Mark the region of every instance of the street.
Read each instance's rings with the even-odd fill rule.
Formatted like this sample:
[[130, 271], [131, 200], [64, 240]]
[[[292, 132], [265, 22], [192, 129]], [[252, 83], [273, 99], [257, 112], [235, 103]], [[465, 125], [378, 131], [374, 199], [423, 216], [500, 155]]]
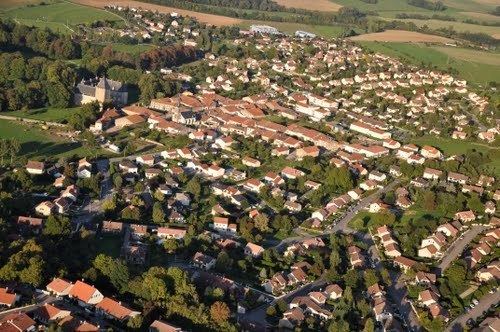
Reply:
[[479, 317], [492, 306], [498, 304], [500, 301], [500, 291], [496, 291], [495, 293], [485, 295], [474, 308], [460, 316], [450, 323], [446, 331], [457, 332], [462, 331], [466, 324], [469, 319], [476, 319]]
[[462, 253], [464, 249], [476, 236], [488, 228], [483, 225], [474, 225], [468, 230], [459, 238], [455, 241], [452, 244], [443, 254], [444, 256], [437, 269], [438, 274], [442, 274], [457, 257]]

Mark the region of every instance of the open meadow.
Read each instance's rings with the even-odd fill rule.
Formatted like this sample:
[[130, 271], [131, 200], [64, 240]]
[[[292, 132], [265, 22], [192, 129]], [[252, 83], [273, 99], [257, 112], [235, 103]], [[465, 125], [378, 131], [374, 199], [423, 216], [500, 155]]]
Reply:
[[[457, 48], [432, 45], [426, 45], [422, 43], [395, 43], [373, 42], [361, 41], [360, 44], [368, 49], [408, 61], [416, 65], [423, 65], [441, 70], [446, 70], [451, 69], [457, 72], [459, 76], [473, 83], [480, 84], [485, 84], [492, 81], [499, 81], [500, 73], [500, 66], [495, 64], [498, 60], [498, 53], [472, 50], [463, 48]], [[467, 60], [463, 59], [470, 58]]]
[[0, 119], [0, 139], [15, 138], [21, 143], [21, 147], [20, 156], [28, 158], [37, 158], [47, 156], [51, 156], [55, 158], [72, 156], [76, 155], [80, 157], [90, 155], [90, 151], [78, 142], [72, 142], [67, 138], [58, 137], [52, 130], [43, 130], [35, 125], [30, 125], [17, 121], [11, 121]]
[[277, 4], [290, 8], [297, 8], [310, 10], [330, 12], [334, 11], [338, 11], [342, 6], [334, 2], [327, 0], [316, 0], [312, 1], [308, 0], [275, 0]]

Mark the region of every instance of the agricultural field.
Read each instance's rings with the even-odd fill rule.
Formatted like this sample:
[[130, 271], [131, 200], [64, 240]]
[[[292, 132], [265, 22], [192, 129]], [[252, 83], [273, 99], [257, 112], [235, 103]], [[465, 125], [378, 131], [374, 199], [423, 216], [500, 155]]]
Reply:
[[67, 138], [58, 137], [51, 131], [45, 131], [38, 127], [17, 122], [2, 119], [0, 122], [0, 139], [15, 138], [21, 143], [21, 147], [20, 156], [28, 158], [39, 158], [49, 156], [56, 158], [63, 157], [69, 157], [75, 155], [81, 157], [90, 155], [91, 151], [81, 145], [81, 143], [69, 141]]
[[0, 12], [0, 16], [8, 17], [24, 24], [40, 27], [47, 27], [56, 31], [68, 33], [73, 31], [72, 26], [77, 24], [90, 23], [99, 20], [117, 21], [122, 19], [116, 15], [103, 10], [98, 9], [67, 2], [58, 2], [56, 3], [27, 7], [20, 7], [7, 10]]
[[[231, 25], [241, 23], [242, 20], [235, 18], [217, 15], [203, 13], [169, 7], [131, 0], [118, 0], [111, 2], [115, 5], [133, 7], [139, 7], [162, 13], [178, 12], [180, 15], [193, 17], [204, 23], [211, 24], [218, 26]], [[100, 0], [74, 0], [73, 2], [88, 6], [100, 8], [105, 8], [103, 7], [112, 3]]]
[[451, 39], [439, 36], [425, 34], [417, 32], [408, 31], [400, 30], [387, 30], [383, 32], [365, 34], [349, 38], [355, 41], [368, 41], [391, 42], [421, 42], [444, 43], [451, 43], [454, 41]]
[[35, 4], [40, 3], [40, 0], [4, 0], [0, 1], [0, 9], [6, 9], [18, 7], [23, 6], [30, 4]]
[[275, 0], [277, 4], [290, 8], [297, 8], [311, 10], [330, 12], [334, 11], [338, 11], [342, 6], [334, 2], [327, 0], [316, 0], [312, 1], [304, 0]]
[[16, 111], [8, 112], [4, 113], [4, 115], [17, 117], [38, 120], [50, 122], [58, 122], [60, 123], [67, 119], [69, 115], [73, 112], [75, 112], [81, 108], [79, 107], [74, 107], [72, 108], [62, 108], [64, 109], [56, 108], [46, 108], [36, 109], [25, 111], [20, 110]]
[[[492, 81], [499, 82], [500, 72], [500, 66], [491, 64], [498, 57], [498, 53], [477, 51], [460, 48], [453, 48], [453, 50], [447, 50], [449, 54], [442, 52], [443, 48], [439, 46], [437, 50], [435, 45], [428, 45], [416, 43], [393, 43], [371, 42], [361, 41], [360, 44], [368, 49], [395, 57], [403, 59], [417, 65], [425, 65], [429, 67], [444, 70], [450, 69], [456, 72], [461, 77], [472, 83], [481, 84], [485, 84]], [[481, 55], [467, 60], [461, 60], [471, 51]], [[463, 49], [464, 55], [457, 56], [459, 51]]]

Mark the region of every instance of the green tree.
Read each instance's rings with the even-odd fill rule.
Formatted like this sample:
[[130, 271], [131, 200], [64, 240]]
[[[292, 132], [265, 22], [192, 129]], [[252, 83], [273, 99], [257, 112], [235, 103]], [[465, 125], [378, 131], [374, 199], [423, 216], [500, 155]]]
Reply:
[[42, 231], [44, 235], [55, 236], [68, 236], [71, 232], [71, 223], [68, 217], [50, 215], [47, 219], [44, 226], [43, 231]]
[[162, 206], [160, 202], [155, 202], [153, 206], [152, 218], [154, 223], [161, 224], [165, 222], [165, 218], [166, 216]]
[[114, 287], [121, 292], [124, 292], [129, 281], [129, 272], [127, 267], [123, 261], [119, 260], [103, 254], [100, 254], [94, 259], [93, 266], [105, 276], [106, 276]]

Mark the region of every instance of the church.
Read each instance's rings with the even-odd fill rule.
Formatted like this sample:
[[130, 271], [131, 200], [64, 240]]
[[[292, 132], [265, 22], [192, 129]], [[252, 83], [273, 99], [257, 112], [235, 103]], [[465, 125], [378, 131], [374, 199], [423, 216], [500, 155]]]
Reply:
[[95, 101], [97, 101], [101, 104], [106, 101], [112, 101], [117, 106], [122, 106], [127, 104], [128, 98], [128, 92], [125, 86], [121, 82], [115, 81], [103, 77], [87, 80], [83, 80], [75, 87], [74, 102], [76, 105], [80, 105]]

